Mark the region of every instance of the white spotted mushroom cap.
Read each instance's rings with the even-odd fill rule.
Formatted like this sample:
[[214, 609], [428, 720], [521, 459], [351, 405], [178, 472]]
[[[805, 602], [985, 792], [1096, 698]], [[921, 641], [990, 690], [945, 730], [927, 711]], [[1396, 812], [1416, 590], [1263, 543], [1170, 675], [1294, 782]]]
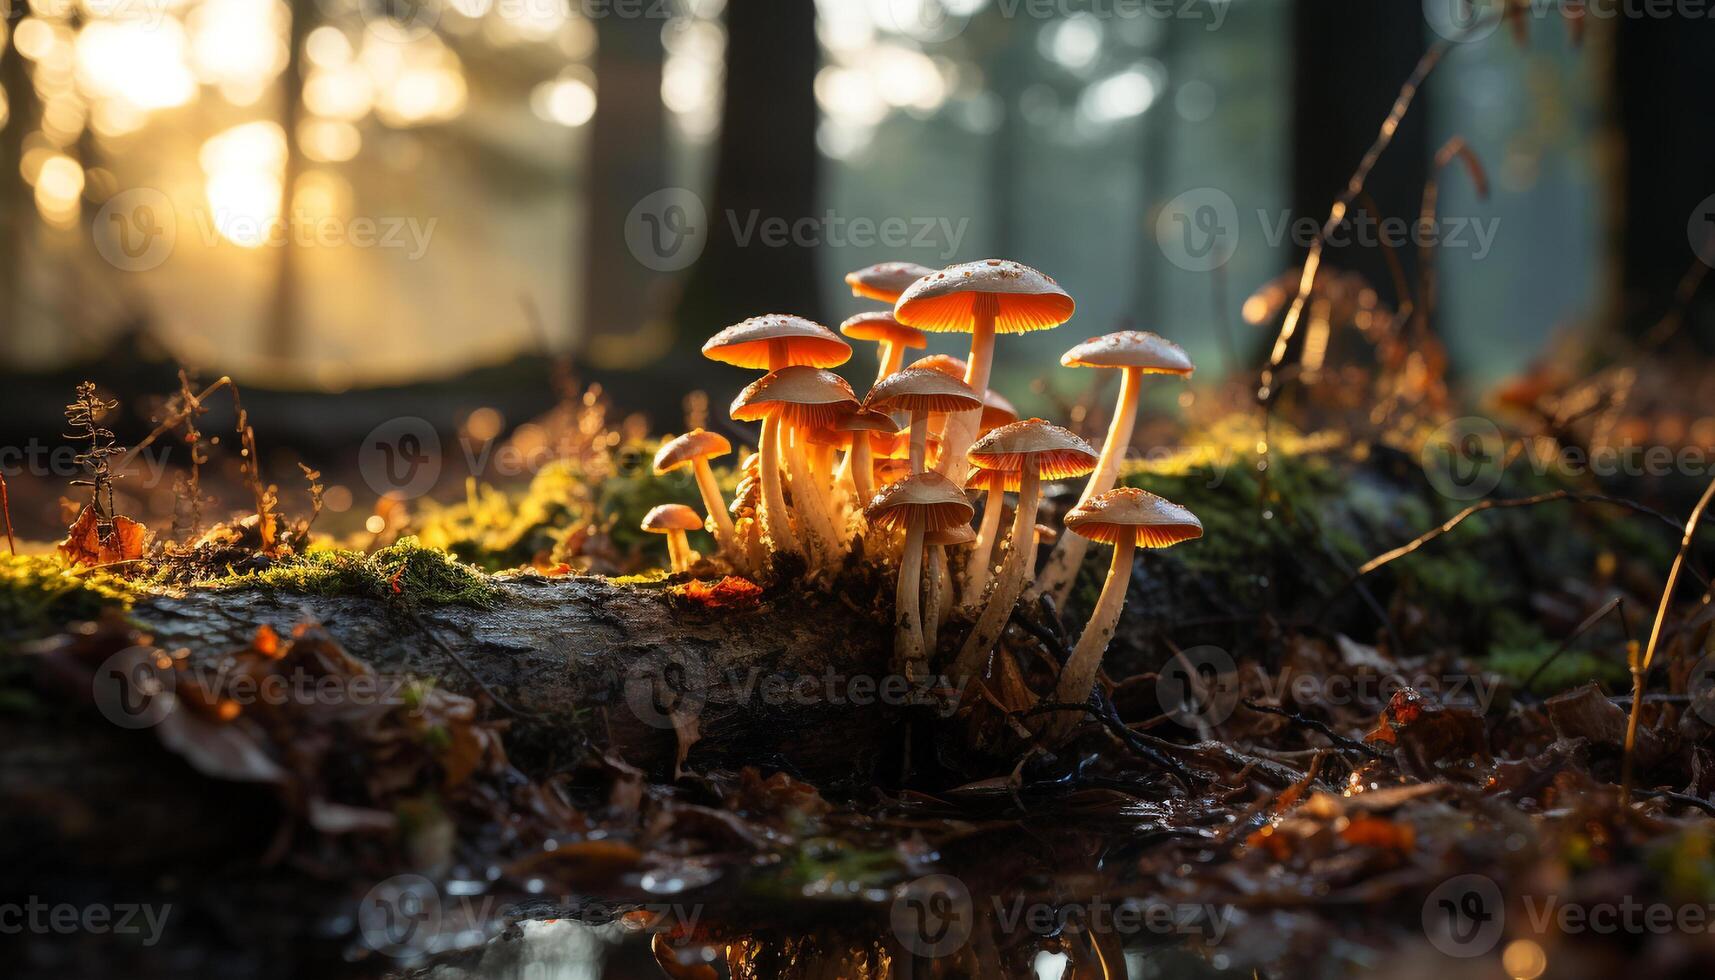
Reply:
[[948, 267], [913, 283], [900, 296], [893, 311], [898, 322], [932, 332], [972, 332], [979, 303], [993, 305], [996, 333], [1019, 333], [1054, 328], [1072, 317], [1076, 303], [1052, 278], [1033, 268], [1010, 260], [988, 259]]
[[1075, 346], [1062, 355], [1061, 364], [1066, 367], [1113, 368], [1137, 368], [1146, 373], [1168, 374], [1189, 377], [1195, 368], [1187, 353], [1178, 345], [1152, 332], [1127, 330], [1091, 338]]
[[1186, 508], [1142, 489], [1122, 487], [1098, 495], [1077, 505], [1066, 516], [1064, 523], [1067, 529], [1093, 541], [1115, 544], [1129, 537], [1139, 547], [1160, 548], [1201, 537], [1203, 529], [1199, 519]]

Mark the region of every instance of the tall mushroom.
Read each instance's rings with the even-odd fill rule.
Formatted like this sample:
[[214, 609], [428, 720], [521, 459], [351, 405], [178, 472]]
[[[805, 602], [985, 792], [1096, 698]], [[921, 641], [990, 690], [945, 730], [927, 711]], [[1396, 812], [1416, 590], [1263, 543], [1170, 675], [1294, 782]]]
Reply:
[[[1055, 702], [1081, 704], [1090, 696], [1104, 653], [1116, 629], [1131, 578], [1136, 547], [1163, 548], [1202, 536], [1203, 528], [1197, 517], [1186, 508], [1141, 489], [1125, 487], [1101, 493], [1075, 506], [1065, 518], [1065, 528], [1084, 539], [1115, 545], [1112, 562], [1098, 600], [1085, 629], [1059, 677], [1054, 694]], [[1062, 711], [1048, 721], [1050, 734], [1063, 734], [1080, 718], [1078, 714]]]
[[[968, 485], [985, 490], [984, 510], [978, 525], [978, 532], [966, 561], [965, 574], [967, 605], [972, 605], [980, 599], [989, 579], [992, 563], [993, 548], [998, 534], [1003, 507], [1000, 491], [987, 486], [986, 482], [979, 484], [973, 481]], [[979, 420], [979, 436], [984, 435], [1004, 425], [1019, 421], [1019, 414], [1006, 399], [991, 389], [985, 394], [983, 410]]]
[[944, 530], [925, 533], [924, 543], [928, 551], [923, 617], [924, 623], [923, 631], [926, 654], [932, 656], [938, 647], [939, 627], [946, 614], [950, 597], [950, 586], [946, 555], [946, 547], [967, 545], [975, 540], [975, 533], [968, 524], [952, 526]]
[[1010, 536], [1010, 549], [983, 611], [965, 642], [954, 665], [954, 677], [974, 676], [1003, 632], [1026, 581], [1026, 572], [1035, 556], [1031, 553], [1040, 498], [1041, 481], [1079, 476], [1092, 471], [1099, 457], [1091, 446], [1068, 430], [1034, 418], [999, 427], [975, 442], [969, 454], [972, 464], [993, 474], [988, 482], [991, 498], [1002, 485], [1009, 488], [1016, 478], [1019, 497]]
[[854, 296], [872, 299], [891, 304], [895, 302], [901, 293], [914, 281], [934, 273], [935, 269], [913, 263], [896, 261], [879, 263], [848, 273], [843, 279], [851, 289]]
[[970, 388], [961, 381], [935, 371], [920, 369], [905, 369], [878, 382], [866, 396], [865, 408], [883, 412], [907, 412], [910, 416], [910, 460], [913, 473], [924, 471], [927, 455], [928, 416], [934, 412], [961, 412], [980, 408], [982, 403]]
[[[1090, 339], [1070, 349], [1061, 358], [1062, 366], [1117, 369], [1123, 370], [1121, 388], [1097, 468], [1090, 477], [1080, 497], [1081, 503], [1114, 487], [1133, 433], [1143, 376], [1147, 373], [1189, 377], [1195, 368], [1184, 349], [1154, 333], [1142, 331], [1121, 331]], [[1036, 582], [1036, 590], [1052, 595], [1057, 605], [1063, 604], [1087, 549], [1089, 540], [1079, 534], [1062, 537]]]
[[924, 349], [929, 341], [923, 331], [898, 323], [890, 311], [873, 311], [858, 314], [845, 320], [840, 326], [840, 333], [853, 340], [877, 342], [879, 363], [877, 383], [901, 369], [906, 349]]
[[907, 679], [914, 681], [923, 676], [927, 658], [920, 607], [925, 532], [945, 530], [969, 522], [973, 511], [964, 494], [956, 484], [937, 473], [927, 472], [912, 475], [883, 488], [864, 510], [872, 529], [884, 531], [903, 527], [906, 533], [896, 592], [895, 641], [896, 666]]
[[687, 570], [693, 561], [693, 553], [688, 544], [687, 531], [703, 529], [703, 519], [690, 507], [680, 504], [664, 504], [654, 508], [647, 513], [641, 523], [641, 530], [666, 535], [672, 572], [681, 573]]
[[[1075, 308], [1072, 298], [1047, 275], [1019, 263], [996, 258], [952, 266], [912, 283], [900, 296], [893, 311], [898, 322], [932, 332], [971, 332], [972, 338], [965, 382], [975, 392], [987, 392], [996, 333], [1017, 333], [1054, 328], [1070, 318]], [[970, 465], [965, 453], [977, 435], [981, 406], [948, 417], [944, 449], [938, 470], [961, 485]]]
[[[838, 366], [850, 359], [851, 346], [824, 326], [803, 318], [784, 314], [772, 314], [748, 319], [720, 331], [703, 344], [702, 352], [707, 358], [743, 368], [777, 371], [790, 366], [825, 368]], [[772, 469], [772, 477], [763, 475], [762, 525], [771, 547], [782, 552], [800, 552], [800, 546], [784, 504], [778, 472], [780, 455], [785, 449], [775, 430], [764, 420], [762, 438], [766, 469]]]
[[[806, 430], [830, 425], [859, 407], [849, 383], [833, 372], [805, 366], [792, 366], [773, 371], [745, 388], [731, 405], [731, 416], [738, 421], [762, 421], [761, 473], [765, 522], [770, 511], [778, 505], [784, 515], [783, 492], [780, 487], [779, 462], [783, 440], [782, 425], [800, 430], [786, 449], [796, 511], [803, 529], [812, 540], [813, 558], [832, 565], [840, 538], [827, 502], [808, 469], [804, 451]], [[773, 527], [766, 527], [769, 537], [776, 537]]]
[[842, 462], [842, 469], [849, 473], [856, 501], [866, 504], [874, 495], [873, 446], [879, 432], [891, 437], [895, 430], [893, 420], [886, 413], [864, 410], [852, 414], [837, 424], [837, 428], [850, 434], [852, 439], [846, 457]]
[[732, 452], [730, 442], [723, 436], [697, 428], [663, 444], [653, 460], [653, 472], [658, 475], [689, 467], [692, 471], [722, 553], [731, 561], [741, 559], [733, 523], [707, 460]]

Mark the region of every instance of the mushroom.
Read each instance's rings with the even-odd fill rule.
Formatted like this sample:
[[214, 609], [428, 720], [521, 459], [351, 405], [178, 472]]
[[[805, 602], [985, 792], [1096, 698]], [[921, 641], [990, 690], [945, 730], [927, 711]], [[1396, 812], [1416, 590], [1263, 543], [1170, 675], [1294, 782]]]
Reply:
[[[1197, 517], [1186, 508], [1141, 489], [1124, 487], [1100, 494], [1076, 505], [1065, 517], [1066, 529], [1087, 539], [1116, 546], [1109, 572], [1091, 617], [1056, 684], [1054, 701], [1079, 705], [1090, 697], [1104, 653], [1116, 629], [1132, 574], [1133, 561], [1136, 547], [1163, 548], [1202, 536], [1203, 528]], [[1078, 720], [1079, 715], [1064, 711], [1049, 721], [1050, 733], [1062, 734]]]
[[[858, 408], [858, 402], [847, 381], [830, 371], [804, 366], [792, 366], [771, 372], [745, 388], [731, 405], [731, 417], [741, 421], [762, 421], [761, 472], [765, 526], [774, 510], [784, 515], [784, 495], [780, 485], [779, 460], [783, 441], [781, 426], [791, 426], [796, 437], [785, 447], [800, 527], [807, 532], [819, 560], [831, 563], [839, 540], [829, 506], [808, 469], [804, 451], [807, 430], [828, 426]], [[771, 524], [764, 529], [778, 544], [781, 539]], [[797, 550], [795, 539], [785, 550]]]
[[866, 396], [865, 409], [887, 412], [903, 411], [910, 414], [910, 461], [913, 473], [924, 471], [927, 453], [928, 417], [931, 412], [960, 412], [980, 408], [982, 402], [964, 382], [934, 371], [922, 369], [905, 369], [877, 383]]
[[[989, 259], [952, 266], [912, 283], [898, 298], [893, 315], [900, 323], [932, 332], [970, 332], [972, 336], [965, 383], [975, 392], [987, 392], [996, 333], [1017, 333], [1054, 328], [1072, 317], [1074, 301], [1049, 276], [1014, 261]], [[948, 417], [945, 450], [938, 470], [961, 484], [970, 464], [965, 453], [975, 438], [981, 406]]]
[[937, 650], [939, 626], [949, 610], [951, 595], [945, 547], [970, 544], [977, 536], [968, 524], [961, 524], [939, 531], [925, 532], [924, 543], [928, 550], [928, 569], [923, 612], [925, 651], [931, 655]]
[[720, 548], [730, 558], [739, 558], [734, 525], [708, 462], [709, 458], [731, 453], [731, 445], [724, 436], [696, 428], [662, 445], [652, 462], [655, 475], [662, 475], [688, 466], [692, 471]]
[[[967, 559], [964, 578], [967, 583], [977, 580], [979, 584], [973, 589], [967, 587], [968, 602], [973, 603], [979, 598], [987, 582], [992, 563], [993, 546], [998, 533], [1001, 514], [1001, 499], [996, 493], [988, 493], [985, 498], [984, 511], [979, 523], [978, 533]], [[991, 389], [985, 393], [984, 406], [979, 422], [979, 437], [999, 427], [1019, 421], [1019, 416], [1009, 401]]]
[[647, 513], [641, 523], [642, 531], [666, 534], [672, 573], [684, 573], [692, 563], [694, 553], [689, 547], [686, 531], [703, 529], [703, 519], [691, 508], [682, 504], [664, 504], [654, 508]]
[[890, 311], [874, 311], [857, 314], [840, 324], [840, 333], [854, 340], [877, 342], [879, 365], [877, 382], [900, 370], [906, 349], [922, 349], [928, 346], [928, 338], [921, 330], [898, 323]]
[[881, 490], [865, 509], [865, 516], [873, 529], [884, 531], [902, 527], [906, 533], [896, 592], [895, 649], [896, 666], [908, 680], [914, 681], [922, 676], [927, 659], [919, 599], [921, 589], [924, 537], [927, 532], [945, 530], [969, 522], [974, 511], [958, 486], [940, 474], [927, 472], [914, 474]]
[[974, 610], [978, 601], [982, 599], [992, 571], [992, 546], [998, 535], [1004, 510], [1005, 475], [979, 469], [970, 475], [966, 482], [969, 488], [982, 490], [985, 494], [983, 510], [971, 551], [967, 557], [964, 578], [964, 605]]
[[[775, 371], [792, 366], [823, 368], [838, 366], [850, 359], [850, 345], [822, 325], [800, 317], [784, 314], [772, 314], [748, 319], [721, 330], [704, 343], [702, 353], [710, 359], [744, 368]], [[787, 552], [798, 552], [800, 547], [784, 505], [778, 474], [779, 457], [784, 448], [778, 436], [770, 443], [770, 427], [765, 420], [762, 437], [764, 456], [772, 456], [773, 478], [764, 478], [764, 499], [761, 513], [764, 532], [772, 548]]]
[[863, 410], [844, 418], [836, 427], [850, 434], [850, 446], [841, 468], [851, 479], [856, 500], [866, 502], [874, 496], [873, 447], [878, 433], [884, 433], [890, 438], [894, 432], [894, 421], [885, 413]]
[[935, 273], [936, 269], [908, 262], [883, 262], [847, 274], [843, 279], [851, 289], [854, 296], [872, 299], [891, 304], [896, 301], [901, 292], [918, 279]]
[[[1090, 477], [1078, 501], [1084, 502], [1113, 488], [1133, 433], [1143, 374], [1160, 374], [1189, 377], [1195, 368], [1184, 349], [1154, 333], [1140, 331], [1121, 331], [1090, 339], [1070, 349], [1061, 357], [1062, 366], [1123, 369], [1121, 388], [1097, 468]], [[1056, 547], [1036, 583], [1036, 590], [1052, 595], [1057, 605], [1063, 604], [1089, 545], [1085, 537], [1069, 534]]]
[[970, 462], [994, 475], [988, 477], [991, 499], [999, 486], [1009, 488], [1016, 479], [1019, 495], [1010, 537], [1011, 547], [983, 611], [955, 660], [954, 677], [965, 677], [975, 674], [1003, 632], [1026, 581], [1026, 572], [1034, 556], [1030, 554], [1040, 498], [1040, 481], [1079, 476], [1092, 471], [1099, 457], [1085, 441], [1064, 428], [1034, 418], [999, 427], [977, 441], [970, 450]]

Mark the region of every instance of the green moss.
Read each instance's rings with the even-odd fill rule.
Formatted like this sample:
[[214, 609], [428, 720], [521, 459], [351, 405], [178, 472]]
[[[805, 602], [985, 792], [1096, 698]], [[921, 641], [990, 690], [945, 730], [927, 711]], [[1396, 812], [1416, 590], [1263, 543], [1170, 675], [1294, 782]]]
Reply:
[[373, 554], [342, 550], [322, 550], [287, 559], [263, 571], [235, 576], [204, 584], [219, 588], [252, 586], [288, 592], [336, 596], [358, 596], [398, 601], [409, 606], [467, 605], [486, 608], [498, 603], [502, 590], [480, 569], [461, 563], [445, 551], [423, 546], [417, 538], [407, 537]]
[[418, 537], [425, 547], [449, 551], [464, 561], [495, 571], [527, 565], [539, 556], [551, 555], [570, 530], [582, 524], [592, 515], [585, 475], [570, 461], [557, 461], [540, 469], [521, 493], [511, 494], [487, 485], [469, 484], [466, 501], [450, 506], [426, 505], [418, 524]]
[[[1537, 624], [1526, 621], [1507, 609], [1496, 609], [1493, 618], [1493, 636], [1488, 653], [1487, 665], [1491, 669], [1521, 686], [1558, 647], [1558, 642], [1546, 636]], [[1622, 651], [1604, 653], [1573, 649], [1563, 653], [1544, 669], [1532, 684], [1531, 689], [1539, 693], [1567, 690], [1593, 680], [1610, 685], [1623, 685], [1629, 678]]]
[[128, 608], [136, 595], [136, 588], [125, 580], [104, 571], [68, 568], [57, 556], [3, 555], [0, 559], [0, 637], [18, 638], [44, 634], [75, 621], [92, 619], [108, 608]]

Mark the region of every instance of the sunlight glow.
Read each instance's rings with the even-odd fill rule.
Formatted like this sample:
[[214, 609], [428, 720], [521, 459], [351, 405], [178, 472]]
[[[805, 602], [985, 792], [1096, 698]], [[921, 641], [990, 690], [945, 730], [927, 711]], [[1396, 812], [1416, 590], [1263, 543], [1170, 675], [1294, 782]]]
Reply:
[[35, 201], [44, 220], [53, 227], [64, 228], [75, 226], [79, 216], [80, 200], [85, 184], [85, 176], [82, 168], [75, 160], [63, 155], [54, 155], [44, 161], [38, 174], [35, 189]]
[[1140, 64], [1096, 82], [1086, 88], [1079, 100], [1079, 113], [1095, 123], [1111, 123], [1137, 116], [1147, 110], [1155, 101], [1159, 93], [1158, 81]]
[[257, 121], [236, 126], [212, 137], [204, 143], [198, 158], [207, 177], [206, 196], [212, 215], [212, 225], [221, 236], [244, 248], [257, 248], [267, 243], [270, 231], [280, 217], [282, 179], [287, 149], [283, 130], [273, 121]]
[[539, 118], [568, 127], [577, 127], [588, 123], [593, 116], [596, 106], [596, 93], [589, 83], [578, 77], [569, 77], [565, 72], [557, 79], [541, 83], [533, 89], [530, 100], [532, 109]]
[[76, 76], [82, 90], [94, 97], [126, 102], [141, 110], [158, 110], [187, 104], [196, 93], [196, 81], [188, 67], [186, 36], [176, 19], [152, 26], [140, 20], [92, 22], [81, 31], [76, 40]]

